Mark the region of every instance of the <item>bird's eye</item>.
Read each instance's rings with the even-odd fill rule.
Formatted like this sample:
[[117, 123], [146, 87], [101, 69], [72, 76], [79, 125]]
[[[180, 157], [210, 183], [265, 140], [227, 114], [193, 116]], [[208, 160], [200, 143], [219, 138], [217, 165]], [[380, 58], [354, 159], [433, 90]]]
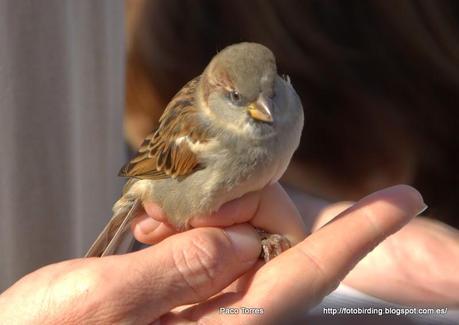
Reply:
[[242, 96], [238, 93], [240, 92], [235, 91], [231, 91], [230, 93], [229, 91], [229, 98], [234, 105], [240, 106], [242, 103]]

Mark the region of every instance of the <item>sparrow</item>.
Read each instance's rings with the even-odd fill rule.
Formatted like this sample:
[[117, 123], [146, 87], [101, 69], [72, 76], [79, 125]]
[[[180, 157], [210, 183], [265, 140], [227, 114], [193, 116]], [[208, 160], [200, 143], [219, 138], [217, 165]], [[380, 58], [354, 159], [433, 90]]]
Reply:
[[[162, 208], [169, 223], [179, 231], [190, 229], [190, 218], [208, 215], [216, 211], [225, 203], [278, 181], [285, 171], [299, 143], [304, 121], [302, 104], [289, 79], [278, 75], [274, 54], [266, 47], [256, 43], [245, 42], [226, 47], [214, 56], [202, 74], [189, 82], [175, 95], [165, 109], [157, 128], [146, 137], [136, 155], [120, 171], [119, 175], [128, 178], [121, 197], [113, 206], [113, 216], [87, 253], [86, 257], [103, 256], [115, 253], [126, 233], [130, 233], [130, 222], [143, 208], [143, 202], [154, 202]], [[289, 247], [289, 243], [281, 236], [260, 231], [265, 261]]]

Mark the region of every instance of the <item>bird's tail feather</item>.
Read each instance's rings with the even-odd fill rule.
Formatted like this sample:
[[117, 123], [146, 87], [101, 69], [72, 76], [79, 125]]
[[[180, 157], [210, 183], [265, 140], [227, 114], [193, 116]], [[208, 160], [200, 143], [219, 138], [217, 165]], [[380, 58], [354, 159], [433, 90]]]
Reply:
[[100, 257], [119, 253], [122, 248], [126, 253], [134, 243], [134, 238], [130, 231], [130, 225], [132, 220], [137, 214], [142, 205], [139, 199], [131, 200], [126, 200], [120, 204], [123, 199], [122, 197], [115, 206], [115, 212], [113, 216], [99, 235], [86, 254], [85, 257]]

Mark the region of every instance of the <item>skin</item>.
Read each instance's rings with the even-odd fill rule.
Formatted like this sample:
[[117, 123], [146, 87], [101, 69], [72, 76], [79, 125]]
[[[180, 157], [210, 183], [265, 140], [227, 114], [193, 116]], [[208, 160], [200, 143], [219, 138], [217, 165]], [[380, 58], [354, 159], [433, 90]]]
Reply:
[[[457, 274], [459, 267], [459, 231], [441, 222], [424, 217], [418, 217], [411, 221], [402, 229], [394, 235], [388, 238], [378, 246], [360, 262], [356, 266], [346, 277], [343, 282], [348, 285], [367, 293], [385, 300], [406, 305], [414, 305], [429, 308], [435, 307], [442, 308], [447, 307], [459, 309], [459, 280]], [[326, 206], [319, 215], [313, 228], [314, 232], [335, 216], [350, 207], [353, 203], [347, 202], [342, 202]]]
[[[305, 239], [298, 229], [302, 222], [298, 212], [279, 184], [275, 184], [257, 193], [253, 193], [225, 205], [218, 213], [228, 217], [224, 228], [202, 227], [178, 234], [170, 235], [162, 222], [150, 217], [162, 219], [157, 207], [146, 207], [151, 216], [139, 216], [134, 227], [134, 235], [143, 230], [144, 239], [154, 242], [169, 236], [156, 245], [141, 251], [124, 255], [66, 261], [48, 266], [30, 274], [19, 281], [0, 296], [0, 313], [6, 322], [28, 322], [50, 324], [69, 322], [90, 324], [119, 322], [148, 323], [160, 319], [162, 324], [200, 321], [206, 323], [242, 323], [248, 324], [273, 323], [287, 317], [292, 320], [302, 311], [316, 304], [340, 282], [359, 261], [384, 239], [401, 228], [423, 209], [424, 204], [418, 192], [407, 186], [396, 186], [365, 197]], [[284, 234], [299, 243], [265, 265], [259, 261], [260, 244], [252, 225], [269, 230], [272, 224], [282, 221]], [[228, 315], [217, 312], [219, 307], [253, 306], [265, 309], [263, 315]], [[155, 221], [157, 227], [144, 227], [151, 220]], [[279, 218], [279, 211], [284, 211], [283, 217]], [[199, 218], [200, 226], [205, 218]]]

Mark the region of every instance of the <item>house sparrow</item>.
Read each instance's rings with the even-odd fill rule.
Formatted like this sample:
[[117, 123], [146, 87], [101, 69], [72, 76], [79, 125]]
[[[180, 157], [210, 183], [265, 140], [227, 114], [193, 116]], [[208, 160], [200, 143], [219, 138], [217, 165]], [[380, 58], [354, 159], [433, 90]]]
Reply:
[[[190, 218], [208, 215], [217, 210], [225, 203], [278, 181], [285, 171], [294, 152], [298, 146], [303, 125], [303, 109], [299, 98], [287, 77], [283, 79], [278, 75], [274, 55], [267, 47], [256, 43], [240, 43], [225, 48], [214, 57], [201, 75], [187, 83], [175, 96], [167, 106], [156, 130], [146, 137], [136, 156], [121, 169], [119, 176], [130, 177], [125, 186], [122, 197], [114, 204], [112, 218], [87, 253], [87, 257], [113, 254], [118, 247], [121, 239], [129, 230], [131, 220], [142, 208], [142, 202], [156, 202], [167, 215], [168, 222], [179, 230], [189, 229]], [[279, 235], [271, 235], [261, 232], [264, 258], [268, 260], [290, 246], [287, 240]]]

